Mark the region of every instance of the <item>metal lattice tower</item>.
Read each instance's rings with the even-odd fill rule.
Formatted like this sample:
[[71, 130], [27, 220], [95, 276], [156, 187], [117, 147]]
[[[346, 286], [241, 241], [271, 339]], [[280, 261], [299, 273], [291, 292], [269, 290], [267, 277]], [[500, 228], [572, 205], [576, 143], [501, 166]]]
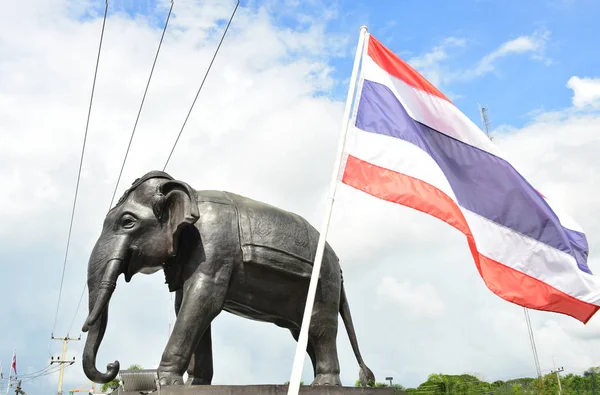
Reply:
[[[537, 350], [534, 337], [533, 330], [530, 319], [528, 310], [525, 306], [523, 308], [528, 331], [529, 338], [533, 354], [536, 371], [538, 379], [541, 382], [543, 379]], [[483, 129], [486, 134], [491, 141], [494, 138], [490, 136], [490, 128], [491, 122], [490, 122], [487, 108], [483, 107], [479, 104], [479, 108], [481, 116]]]
[[490, 131], [491, 121], [490, 121], [487, 108], [483, 107], [479, 104], [479, 108], [482, 120], [482, 127], [485, 132], [487, 136], [490, 140], [494, 140], [493, 139], [490, 135]]

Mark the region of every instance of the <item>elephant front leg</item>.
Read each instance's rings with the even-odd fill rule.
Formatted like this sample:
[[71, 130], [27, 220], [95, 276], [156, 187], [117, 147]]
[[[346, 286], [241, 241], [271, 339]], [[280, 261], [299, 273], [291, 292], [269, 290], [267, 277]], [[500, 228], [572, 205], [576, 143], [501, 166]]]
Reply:
[[[187, 371], [188, 375], [188, 379], [185, 385], [209, 385], [212, 383], [213, 373], [212, 339], [211, 332], [211, 327], [210, 324], [204, 333], [192, 355]], [[183, 300], [183, 290], [177, 290], [175, 298], [175, 311], [177, 317]]]
[[[212, 321], [221, 311], [225, 300], [226, 289], [216, 285], [214, 280], [208, 276], [200, 276], [200, 280], [196, 280], [184, 291], [182, 300], [174, 327], [162, 357], [158, 370], [159, 381], [161, 385], [182, 385], [184, 373], [190, 364], [191, 357], [195, 350], [201, 346], [200, 341], [209, 328]], [[212, 354], [210, 366], [212, 372]]]

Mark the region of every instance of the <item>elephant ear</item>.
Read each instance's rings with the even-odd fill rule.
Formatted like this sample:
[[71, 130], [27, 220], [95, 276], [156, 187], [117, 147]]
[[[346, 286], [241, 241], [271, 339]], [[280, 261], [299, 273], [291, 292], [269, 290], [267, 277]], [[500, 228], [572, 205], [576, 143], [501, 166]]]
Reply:
[[188, 184], [181, 181], [171, 180], [163, 183], [159, 185], [157, 193], [158, 197], [153, 206], [153, 210], [158, 220], [167, 226], [168, 236], [168, 254], [174, 257], [177, 253], [177, 249], [182, 232], [187, 226], [192, 225], [198, 220], [199, 214], [196, 196], [195, 192]]

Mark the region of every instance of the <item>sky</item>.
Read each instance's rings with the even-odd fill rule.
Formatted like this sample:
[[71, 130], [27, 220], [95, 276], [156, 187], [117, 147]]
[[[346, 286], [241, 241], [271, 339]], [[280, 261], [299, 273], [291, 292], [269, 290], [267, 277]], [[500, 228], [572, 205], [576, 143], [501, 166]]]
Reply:
[[[445, 2], [399, 1], [243, 0], [166, 171], [197, 189], [225, 189], [296, 212], [317, 226], [321, 224], [359, 29], [364, 24], [377, 39], [419, 70], [479, 126], [478, 104], [488, 107], [494, 141], [530, 183], [565, 207], [588, 233], [591, 271], [600, 272], [600, 230], [596, 200], [600, 187], [600, 70], [600, 56], [591, 30], [600, 15], [600, 4], [589, 0], [549, 0], [545, 2], [496, 2], [480, 0]], [[19, 374], [39, 371], [60, 354], [61, 344], [50, 335], [83, 337], [70, 343], [66, 357], [76, 362], [66, 369], [64, 391], [89, 384], [81, 369], [81, 352], [86, 335], [79, 331], [86, 317], [87, 293], [76, 310], [86, 279], [87, 261], [110, 203], [169, 6], [167, 1], [110, 0], [60, 305], [54, 321], [105, 1], [36, 0], [6, 3], [0, 16], [0, 173], [4, 185], [0, 200], [0, 314], [0, 359], [6, 370], [16, 347]], [[475, 267], [464, 236], [446, 224], [421, 213], [379, 200], [340, 184], [328, 238], [340, 257], [348, 298], [363, 357], [380, 382], [387, 376], [406, 386], [416, 386], [433, 373], [471, 373], [489, 381], [536, 375], [522, 307], [503, 301], [486, 288]], [[172, 15], [116, 197], [140, 175], [163, 166], [236, 2], [230, 0], [176, 0]], [[120, 280], [110, 306], [110, 323], [98, 356], [98, 367], [118, 359], [123, 368], [135, 363], [149, 369], [157, 367], [173, 321], [172, 302], [161, 273], [135, 276], [129, 285]], [[287, 330], [223, 313], [213, 322], [215, 384], [283, 383], [289, 380], [296, 344]], [[600, 365], [600, 314], [585, 325], [565, 315], [530, 311], [542, 372], [561, 365], [566, 373], [582, 373], [587, 367]], [[342, 325], [337, 336], [343, 385], [354, 385], [359, 369]], [[57, 373], [22, 383], [27, 393], [56, 391]], [[302, 380], [313, 380], [307, 357]]]

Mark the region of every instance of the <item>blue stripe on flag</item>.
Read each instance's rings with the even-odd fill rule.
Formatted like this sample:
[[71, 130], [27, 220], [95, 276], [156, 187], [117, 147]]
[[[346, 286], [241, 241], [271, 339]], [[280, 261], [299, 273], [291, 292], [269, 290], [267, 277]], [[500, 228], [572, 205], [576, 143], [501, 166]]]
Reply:
[[488, 219], [571, 255], [576, 259], [578, 267], [583, 271], [591, 274], [587, 261], [587, 243], [583, 234], [564, 228], [555, 213], [533, 187], [505, 160], [439, 132], [412, 119], [389, 87], [365, 79], [363, 86], [356, 119], [356, 127], [364, 131], [401, 139], [420, 147], [433, 158], [446, 176], [459, 204], [463, 207]]

